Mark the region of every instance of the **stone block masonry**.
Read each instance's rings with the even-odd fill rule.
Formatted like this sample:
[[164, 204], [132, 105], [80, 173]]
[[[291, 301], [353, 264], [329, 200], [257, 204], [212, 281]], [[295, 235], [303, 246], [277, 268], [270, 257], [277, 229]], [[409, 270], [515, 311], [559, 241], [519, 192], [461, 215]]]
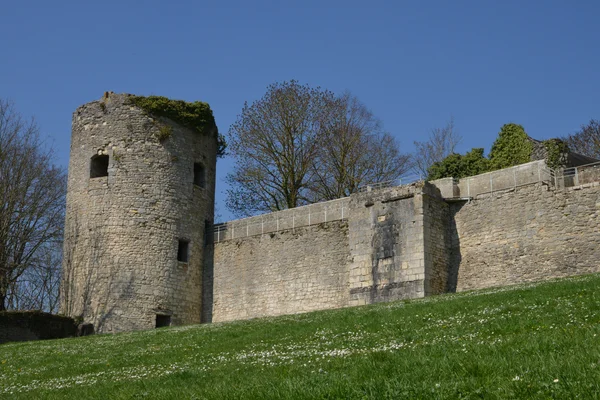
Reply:
[[[447, 279], [445, 274], [446, 258], [444, 248], [447, 219], [448, 206], [442, 200], [439, 191], [432, 185], [421, 183], [360, 193], [336, 202], [321, 203], [311, 206], [312, 215], [319, 216], [326, 208], [332, 217], [342, 215], [337, 209], [343, 206], [346, 211], [343, 219], [292, 228], [288, 226], [281, 230], [262, 234], [255, 228], [243, 228], [257, 225], [263, 221], [291, 221], [291, 215], [306, 216], [308, 210], [290, 210], [227, 223], [229, 235], [235, 230], [244, 236], [215, 243], [214, 260], [212, 321], [220, 321], [287, 314], [417, 297], [444, 291]], [[441, 244], [429, 245], [426, 238]]]
[[215, 245], [215, 257], [213, 291], [213, 314], [212, 321], [221, 321], [287, 314], [330, 308], [342, 307], [348, 305], [348, 273], [351, 260], [349, 250], [348, 225], [347, 221], [336, 221], [225, 241]]
[[449, 292], [497, 286], [600, 271], [600, 169], [596, 163], [559, 172], [548, 169], [542, 160], [457, 181], [453, 178], [361, 192], [346, 198], [229, 222], [212, 229], [217, 145], [216, 128], [207, 134], [196, 132], [168, 119], [153, 117], [128, 101], [128, 95], [106, 94], [103, 99], [79, 107], [74, 114], [69, 170], [61, 300], [61, 313], [93, 323], [97, 332], [114, 332], [183, 324], [264, 317], [420, 297]]
[[205, 263], [205, 227], [212, 225], [214, 210], [214, 190], [217, 143], [216, 131], [205, 134], [194, 131], [168, 119], [151, 116], [129, 101], [129, 95], [107, 93], [102, 99], [80, 106], [74, 114], [69, 168], [62, 285], [61, 290], [61, 312], [72, 317], [83, 317], [84, 321], [93, 323], [100, 333], [153, 328], [160, 325], [200, 323], [202, 304], [203, 267]]
[[[597, 183], [559, 190], [543, 181], [464, 199], [456, 196], [460, 191], [452, 181], [444, 180], [439, 190], [435, 184], [421, 183], [354, 194], [343, 202], [347, 207], [346, 220], [244, 237], [215, 244], [213, 321], [251, 318], [357, 305], [518, 283], [600, 271], [600, 187]], [[233, 221], [241, 229], [243, 222]]]
[[451, 250], [453, 255], [450, 267], [457, 275], [457, 291], [476, 289], [596, 272], [600, 272], [600, 186], [596, 183], [588, 186], [556, 190], [551, 186], [539, 184], [523, 187], [513, 191], [478, 197], [469, 202], [452, 203], [450, 209], [456, 237]]

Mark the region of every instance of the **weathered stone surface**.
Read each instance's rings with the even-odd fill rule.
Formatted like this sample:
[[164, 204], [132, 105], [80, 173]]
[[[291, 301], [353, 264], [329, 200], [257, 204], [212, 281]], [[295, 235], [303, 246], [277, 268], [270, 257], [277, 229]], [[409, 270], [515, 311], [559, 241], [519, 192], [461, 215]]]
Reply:
[[348, 282], [349, 256], [348, 225], [346, 221], [334, 221], [261, 235], [226, 241], [215, 244], [213, 321], [221, 321], [287, 314], [344, 306], [348, 304]]
[[[262, 234], [244, 226], [255, 226], [263, 221], [290, 220], [291, 215], [306, 215], [306, 210], [290, 210], [227, 223], [229, 232], [235, 231], [250, 234], [231, 241], [226, 234], [215, 244], [214, 265], [214, 298], [212, 320], [218, 321], [278, 315], [409, 298], [422, 297], [426, 294], [443, 292], [447, 281], [445, 243], [448, 208], [435, 187], [423, 183], [360, 193], [334, 203], [322, 203], [312, 206], [312, 215], [319, 215], [327, 208], [331, 218], [342, 215], [336, 208], [344, 207], [344, 220], [330, 222]], [[437, 242], [430, 245], [426, 243], [426, 236]]]
[[93, 335], [95, 332], [93, 324], [89, 323], [82, 323], [77, 326], [77, 336], [86, 336]]
[[600, 185], [590, 185], [585, 188], [571, 188], [555, 190], [548, 186], [538, 184], [519, 188], [515, 191], [477, 198], [467, 203], [455, 203], [451, 206], [457, 237], [454, 243], [452, 264], [449, 269], [457, 271], [457, 290], [476, 289], [600, 271], [600, 209], [596, 206], [600, 199]]
[[[81, 106], [74, 112], [68, 184], [61, 311], [67, 315], [82, 318], [94, 325], [99, 333], [151, 328], [155, 326], [156, 314], [169, 314], [173, 324], [200, 323], [202, 302], [202, 272], [205, 242], [204, 227], [212, 225], [214, 209], [214, 186], [217, 142], [216, 133], [200, 134], [166, 119], [155, 119], [127, 102], [127, 95], [107, 94], [104, 98]], [[99, 154], [108, 156], [108, 176], [90, 178], [91, 158]], [[201, 163], [205, 172], [205, 188], [193, 185], [194, 163]], [[189, 241], [189, 262], [179, 262], [177, 258], [179, 239]], [[159, 141], [161, 129], [171, 132], [171, 136]]]
[[[456, 181], [452, 178], [358, 193], [346, 198], [229, 222], [212, 231], [217, 136], [197, 134], [168, 120], [157, 120], [128, 104], [124, 95], [109, 94], [105, 99], [84, 105], [74, 113], [65, 237], [61, 312], [93, 324], [100, 333], [153, 328], [159, 315], [161, 326], [262, 317], [395, 300], [600, 271], [600, 169], [596, 164], [554, 175], [541, 160]], [[107, 176], [91, 177], [90, 160], [94, 155], [108, 156]], [[189, 262], [177, 261], [179, 239], [189, 241]], [[205, 187], [194, 186], [194, 163], [203, 164]], [[165, 126], [171, 127], [172, 135], [164, 141], [158, 140]]]

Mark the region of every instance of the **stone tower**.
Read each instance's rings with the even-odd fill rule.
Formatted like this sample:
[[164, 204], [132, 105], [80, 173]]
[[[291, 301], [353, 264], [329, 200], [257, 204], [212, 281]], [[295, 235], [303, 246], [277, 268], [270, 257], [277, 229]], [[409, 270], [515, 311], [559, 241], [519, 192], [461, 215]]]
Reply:
[[[91, 322], [99, 332], [115, 332], [200, 322], [202, 310], [203, 269], [212, 252], [208, 232], [212, 233], [217, 145], [217, 129], [210, 109], [206, 103], [188, 103], [157, 97], [144, 98], [125, 94], [105, 93], [102, 99], [80, 106], [73, 115], [68, 185], [61, 304], [62, 313]], [[199, 119], [190, 121], [190, 105], [201, 111]]]

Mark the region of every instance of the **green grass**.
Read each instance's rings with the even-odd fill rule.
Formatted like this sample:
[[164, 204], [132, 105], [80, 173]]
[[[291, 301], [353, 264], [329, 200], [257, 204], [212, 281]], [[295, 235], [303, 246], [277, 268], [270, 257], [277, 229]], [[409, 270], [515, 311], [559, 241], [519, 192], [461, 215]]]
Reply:
[[546, 283], [431, 297], [425, 299], [231, 323], [179, 327], [132, 333], [48, 341], [6, 344], [0, 346], [0, 398], [45, 399], [66, 398], [131, 399], [152, 398], [185, 399], [250, 399], [343, 398], [405, 399], [468, 398], [502, 399], [511, 398], [600, 398], [600, 275], [591, 275]]

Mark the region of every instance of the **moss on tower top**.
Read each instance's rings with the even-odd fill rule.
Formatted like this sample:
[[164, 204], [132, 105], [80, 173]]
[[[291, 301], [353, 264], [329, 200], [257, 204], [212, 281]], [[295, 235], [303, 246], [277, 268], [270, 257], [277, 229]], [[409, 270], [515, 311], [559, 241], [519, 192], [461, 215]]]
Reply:
[[149, 114], [155, 116], [168, 118], [194, 131], [204, 134], [209, 134], [213, 132], [217, 135], [218, 145], [217, 156], [223, 156], [225, 153], [226, 143], [224, 138], [218, 131], [211, 108], [207, 103], [198, 101], [188, 102], [181, 100], [175, 100], [160, 96], [145, 96], [129, 95], [129, 101]]

